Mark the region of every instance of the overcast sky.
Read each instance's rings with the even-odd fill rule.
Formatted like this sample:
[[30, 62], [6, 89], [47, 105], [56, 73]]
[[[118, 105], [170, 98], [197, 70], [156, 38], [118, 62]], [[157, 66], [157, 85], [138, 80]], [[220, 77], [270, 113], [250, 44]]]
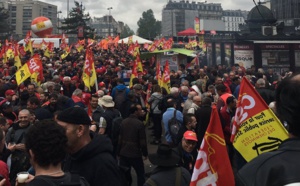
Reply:
[[[154, 15], [157, 20], [161, 20], [161, 13], [163, 8], [169, 0], [81, 0], [83, 1], [77, 0], [82, 3], [85, 8], [85, 12], [89, 12], [92, 17], [101, 17], [110, 13], [106, 8], [112, 7], [111, 14], [116, 21], [121, 21], [128, 25], [133, 30], [136, 32], [137, 26], [137, 22], [142, 15], [143, 12], [152, 9], [154, 13]], [[224, 11], [229, 9], [234, 10], [238, 9], [245, 10], [249, 10], [254, 7], [253, 0], [207, 0], [207, 3], [221, 3]], [[53, 4], [58, 6], [58, 10], [63, 12], [59, 17], [66, 17], [67, 13], [67, 0], [39, 0], [49, 3]], [[69, 0], [69, 5], [70, 9], [75, 6], [74, 2], [73, 0]], [[196, 2], [203, 2], [205, 1], [195, 1]], [[192, 0], [188, 1], [192, 3]], [[179, 0], [175, 0], [178, 2]], [[258, 0], [255, 1], [258, 2]]]

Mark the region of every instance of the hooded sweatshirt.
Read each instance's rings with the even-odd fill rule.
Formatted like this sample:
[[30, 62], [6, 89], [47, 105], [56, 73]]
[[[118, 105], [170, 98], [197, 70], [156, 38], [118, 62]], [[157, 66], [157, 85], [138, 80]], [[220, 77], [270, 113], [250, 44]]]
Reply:
[[65, 162], [64, 166], [64, 170], [72, 173], [76, 173], [84, 177], [88, 181], [91, 186], [106, 186], [121, 185], [120, 181], [120, 177], [119, 170], [117, 163], [112, 154], [113, 148], [111, 142], [107, 137], [93, 133], [91, 134], [92, 141], [84, 147], [77, 152], [68, 156]]

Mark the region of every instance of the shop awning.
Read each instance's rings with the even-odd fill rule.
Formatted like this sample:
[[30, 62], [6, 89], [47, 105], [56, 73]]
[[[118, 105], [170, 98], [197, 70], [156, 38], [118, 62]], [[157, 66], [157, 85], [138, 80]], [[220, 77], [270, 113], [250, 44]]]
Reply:
[[165, 50], [160, 50], [152, 52], [149, 53], [153, 54], [162, 53], [169, 52], [173, 52], [184, 55], [191, 57], [195, 57], [196, 56], [196, 52], [192, 50], [189, 50], [181, 48], [171, 48], [173, 49]]

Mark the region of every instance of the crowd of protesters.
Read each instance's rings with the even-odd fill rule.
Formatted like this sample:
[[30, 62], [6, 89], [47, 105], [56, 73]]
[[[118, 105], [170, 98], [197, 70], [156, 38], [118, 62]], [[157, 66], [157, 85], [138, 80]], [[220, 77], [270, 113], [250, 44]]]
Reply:
[[[135, 169], [137, 176], [137, 185], [189, 185], [195, 162], [197, 158], [197, 153], [210, 120], [211, 106], [215, 104], [219, 112], [229, 156], [233, 167], [238, 170], [246, 163], [234, 149], [230, 140], [232, 120], [235, 114], [241, 78], [245, 77], [250, 81], [267, 104], [276, 112], [275, 103], [275, 91], [282, 80], [290, 76], [290, 72], [275, 74], [271, 68], [266, 71], [253, 67], [246, 69], [238, 65], [228, 66], [223, 65], [211, 66], [205, 66], [201, 64], [191, 69], [186, 69], [184, 64], [180, 64], [178, 71], [170, 71], [170, 93], [159, 86], [156, 77], [155, 62], [153, 58], [142, 60], [143, 70], [138, 76], [132, 80], [133, 86], [129, 87], [124, 84], [124, 70], [131, 70], [134, 58], [127, 51], [127, 45], [120, 45], [112, 50], [104, 50], [93, 47], [94, 60], [97, 76], [98, 91], [94, 85], [90, 90], [84, 86], [82, 79], [82, 71], [85, 59], [85, 50], [79, 52], [74, 48], [64, 60], [60, 59], [61, 50], [55, 50], [51, 58], [43, 57], [43, 52], [39, 50], [34, 51], [40, 54], [43, 65], [43, 78], [34, 83], [30, 78], [17, 87], [15, 79], [15, 72], [14, 61], [10, 59], [5, 63], [0, 58], [0, 135], [4, 142], [0, 148], [1, 156], [0, 173], [6, 180], [5, 185], [15, 185], [17, 173], [23, 171], [28, 171], [36, 177], [29, 176], [28, 185], [51, 185], [51, 180], [57, 184], [67, 182], [71, 179], [73, 174], [80, 176], [80, 184], [93, 186], [106, 185], [128, 185], [132, 182], [130, 172], [131, 167]], [[149, 154], [149, 161], [157, 166], [146, 180], [143, 160], [148, 158], [147, 142], [158, 146], [157, 154]], [[175, 114], [181, 126], [175, 139], [171, 134], [168, 124]], [[147, 139], [146, 130], [153, 130], [152, 137]], [[21, 59], [24, 64], [30, 57], [29, 53]], [[67, 139], [60, 131], [65, 131]], [[115, 128], [119, 123], [120, 129]], [[150, 84], [152, 89], [147, 90]]]

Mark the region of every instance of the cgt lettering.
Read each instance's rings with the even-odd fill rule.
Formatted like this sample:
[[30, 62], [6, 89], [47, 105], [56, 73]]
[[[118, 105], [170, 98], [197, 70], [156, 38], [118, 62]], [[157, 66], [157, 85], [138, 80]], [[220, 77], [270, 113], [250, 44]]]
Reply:
[[39, 70], [40, 66], [38, 66], [34, 59], [31, 59], [29, 62], [29, 69], [33, 71], [34, 71], [34, 72]]

